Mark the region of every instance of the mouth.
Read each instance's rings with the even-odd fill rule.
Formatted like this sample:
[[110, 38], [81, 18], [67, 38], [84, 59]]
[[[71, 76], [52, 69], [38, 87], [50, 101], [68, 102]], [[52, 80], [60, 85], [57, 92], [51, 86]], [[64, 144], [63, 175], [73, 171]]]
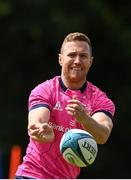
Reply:
[[83, 70], [79, 67], [72, 67], [71, 70], [76, 71], [81, 71]]

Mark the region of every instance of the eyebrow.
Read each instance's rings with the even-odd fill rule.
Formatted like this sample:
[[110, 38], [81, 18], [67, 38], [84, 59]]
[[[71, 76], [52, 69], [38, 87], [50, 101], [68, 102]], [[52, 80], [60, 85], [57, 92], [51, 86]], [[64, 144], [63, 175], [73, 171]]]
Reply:
[[[87, 52], [80, 52], [79, 54], [85, 55], [89, 55], [89, 53]], [[76, 51], [72, 51], [70, 52], [66, 53], [68, 54], [74, 54], [78, 52]]]

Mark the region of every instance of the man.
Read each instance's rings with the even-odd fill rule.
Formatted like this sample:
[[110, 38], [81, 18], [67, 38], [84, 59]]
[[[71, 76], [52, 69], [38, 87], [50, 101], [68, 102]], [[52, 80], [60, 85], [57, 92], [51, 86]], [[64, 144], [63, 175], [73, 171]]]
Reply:
[[76, 128], [83, 129], [87, 131], [93, 135], [96, 140], [97, 144], [104, 144], [108, 140], [113, 126], [112, 119], [114, 115], [115, 109], [114, 103], [109, 99], [105, 93], [101, 91], [98, 87], [94, 86], [91, 82], [87, 81], [87, 75], [92, 64], [93, 60], [92, 52], [91, 43], [89, 39], [86, 35], [82, 33], [77, 32], [75, 33], [71, 33], [67, 35], [63, 42], [59, 56], [59, 63], [61, 67], [61, 76], [57, 76], [40, 84], [34, 89], [32, 91], [29, 98], [28, 132], [30, 139], [25, 156], [22, 163], [18, 168], [16, 174], [16, 178], [21, 178], [58, 179], [70, 179], [77, 178], [80, 172], [80, 168], [71, 165], [65, 161], [60, 153], [59, 146], [62, 135], [69, 129]]

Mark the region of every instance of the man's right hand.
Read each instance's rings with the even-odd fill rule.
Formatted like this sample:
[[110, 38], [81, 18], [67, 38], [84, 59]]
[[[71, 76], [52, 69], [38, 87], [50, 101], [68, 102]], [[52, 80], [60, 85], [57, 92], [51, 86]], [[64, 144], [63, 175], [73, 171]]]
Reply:
[[28, 127], [28, 133], [29, 135], [32, 139], [37, 141], [41, 143], [48, 143], [54, 140], [54, 132], [52, 127], [47, 123], [42, 123], [44, 124], [33, 124]]

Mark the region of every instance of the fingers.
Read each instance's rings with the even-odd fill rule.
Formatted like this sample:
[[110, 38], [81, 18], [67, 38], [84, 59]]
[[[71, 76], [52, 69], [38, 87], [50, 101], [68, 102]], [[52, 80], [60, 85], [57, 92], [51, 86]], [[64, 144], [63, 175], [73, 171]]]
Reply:
[[39, 127], [36, 126], [36, 124], [31, 124], [33, 125], [30, 125], [28, 129], [30, 129], [35, 130], [39, 128]]
[[67, 105], [65, 109], [66, 109], [68, 114], [75, 117], [75, 118], [79, 118], [83, 116], [85, 113], [85, 109], [82, 105], [70, 104], [68, 105]]
[[68, 110], [72, 111], [76, 111], [83, 112], [85, 108], [85, 107], [79, 100], [73, 99], [71, 100], [69, 100], [67, 105], [65, 109]]
[[29, 135], [33, 136], [37, 134], [39, 130], [39, 126], [38, 128], [35, 124], [33, 124], [28, 127], [28, 131]]
[[39, 142], [49, 142], [53, 140], [54, 139], [54, 135], [53, 128], [47, 123], [42, 123], [44, 124], [31, 125], [28, 130], [29, 134], [31, 138], [38, 141]]
[[77, 96], [75, 95], [73, 95], [72, 99], [77, 99]]
[[67, 106], [65, 108], [67, 111], [67, 113], [75, 117], [82, 116], [86, 109], [85, 110], [85, 105], [80, 102], [77, 98], [75, 94], [72, 99], [67, 101]]
[[76, 95], [73, 95], [72, 99], [68, 100], [67, 102], [67, 106], [70, 105], [72, 105], [76, 108], [81, 110], [84, 105], [85, 104], [83, 104], [78, 100]]

